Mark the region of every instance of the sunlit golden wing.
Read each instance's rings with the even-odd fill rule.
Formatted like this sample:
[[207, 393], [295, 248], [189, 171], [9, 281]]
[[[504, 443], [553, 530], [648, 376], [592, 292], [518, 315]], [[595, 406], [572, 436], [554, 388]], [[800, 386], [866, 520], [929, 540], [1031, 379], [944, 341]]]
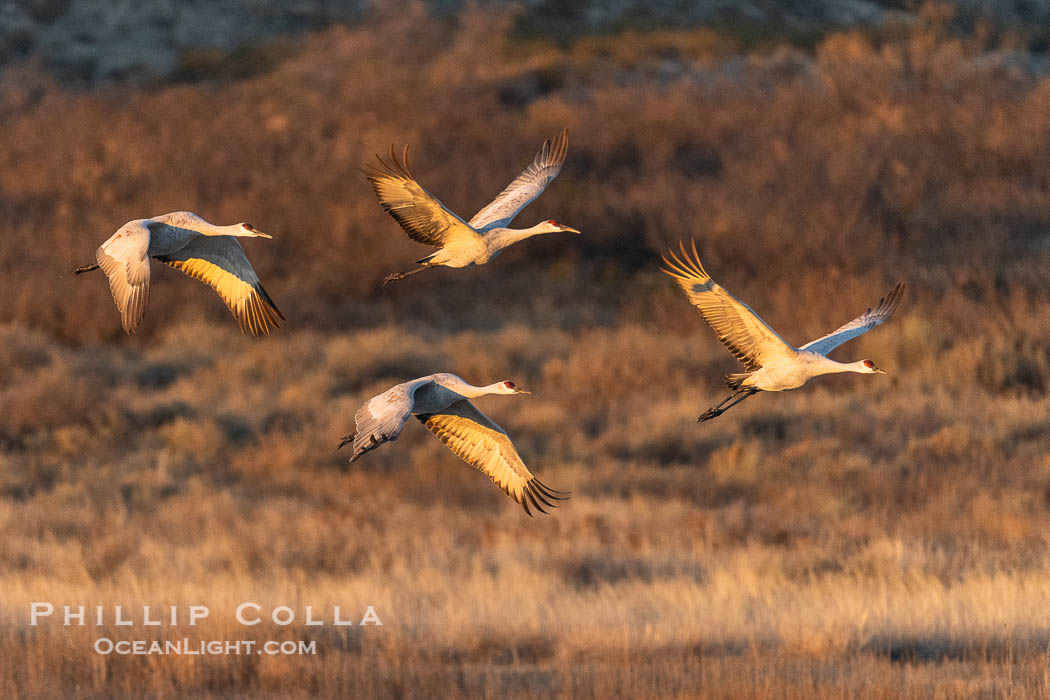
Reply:
[[156, 257], [157, 259], [210, 286], [218, 293], [238, 321], [242, 332], [256, 336], [269, 334], [269, 326], [279, 327], [283, 316], [265, 290], [236, 238], [228, 236], [201, 236], [174, 253]]
[[669, 251], [671, 259], [664, 255], [663, 261], [666, 266], [663, 271], [674, 279], [685, 292], [690, 301], [700, 312], [704, 320], [716, 333], [732, 354], [745, 364], [749, 370], [757, 370], [771, 358], [791, 354], [793, 349], [771, 328], [746, 305], [712, 280], [703, 268], [693, 241], [691, 258], [680, 242], [682, 255], [681, 259], [673, 250]]
[[390, 164], [377, 155], [379, 166], [367, 166], [362, 169], [371, 183], [376, 195], [384, 209], [397, 221], [408, 236], [417, 242], [441, 248], [459, 238], [477, 238], [479, 234], [459, 217], [450, 211], [418, 183], [410, 173], [408, 165], [408, 149], [406, 145], [400, 162], [391, 147]]
[[556, 507], [552, 500], [566, 500], [567, 494], [551, 489], [538, 480], [526, 467], [506, 433], [496, 424], [475, 408], [467, 399], [453, 403], [443, 411], [434, 414], [416, 415], [418, 419], [456, 455], [488, 476], [495, 484], [524, 508], [531, 517], [530, 504], [541, 512], [547, 513], [543, 506]]

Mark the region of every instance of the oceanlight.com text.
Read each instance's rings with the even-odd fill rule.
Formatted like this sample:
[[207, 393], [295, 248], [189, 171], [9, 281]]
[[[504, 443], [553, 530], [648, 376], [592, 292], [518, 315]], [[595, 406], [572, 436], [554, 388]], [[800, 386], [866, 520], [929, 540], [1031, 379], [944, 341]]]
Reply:
[[317, 641], [290, 640], [280, 641], [270, 640], [262, 642], [255, 640], [191, 640], [187, 638], [176, 640], [112, 640], [104, 636], [95, 641], [93, 647], [95, 652], [102, 655], [116, 654], [121, 655], [246, 655], [250, 654], [283, 655], [315, 655], [317, 651]]

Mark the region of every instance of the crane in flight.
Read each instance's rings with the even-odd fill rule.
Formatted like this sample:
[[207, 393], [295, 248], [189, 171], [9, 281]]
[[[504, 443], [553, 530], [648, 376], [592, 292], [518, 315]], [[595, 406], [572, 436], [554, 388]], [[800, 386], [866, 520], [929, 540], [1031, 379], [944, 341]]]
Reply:
[[121, 316], [123, 330], [132, 335], [145, 314], [150, 291], [150, 258], [155, 258], [212, 287], [228, 306], [245, 334], [268, 335], [270, 323], [277, 328], [284, 318], [261, 284], [237, 239], [241, 237], [273, 238], [247, 223], [220, 226], [211, 224], [192, 212], [181, 211], [150, 218], [130, 221], [119, 229], [96, 250], [96, 264], [76, 268], [76, 275], [101, 268], [108, 278], [112, 295]]
[[399, 161], [392, 146], [389, 163], [377, 155], [379, 165], [362, 168], [383, 208], [393, 217], [412, 240], [440, 249], [416, 262], [422, 266], [406, 272], [389, 274], [384, 280], [385, 284], [436, 266], [461, 267], [489, 262], [505, 248], [517, 242], [536, 235], [557, 232], [581, 233], [576, 229], [559, 223], [551, 218], [526, 229], [510, 229], [509, 225], [519, 212], [540, 195], [551, 181], [559, 174], [567, 153], [567, 130], [563, 130], [559, 135], [544, 142], [533, 162], [492, 201], [478, 212], [467, 222], [449, 210], [417, 182], [409, 170], [407, 144]]
[[676, 281], [707, 323], [735, 357], [745, 364], [747, 372], [726, 374], [724, 380], [734, 393], [699, 416], [698, 421], [702, 422], [718, 416], [733, 406], [759, 391], [784, 391], [801, 387], [814, 377], [826, 374], [848, 372], [864, 374], [886, 374], [869, 359], [844, 364], [830, 359], [827, 354], [843, 343], [857, 337], [888, 320], [901, 302], [905, 285], [900, 282], [871, 309], [833, 332], [797, 348], [790, 345], [746, 305], [714, 281], [703, 268], [693, 240], [691, 258], [680, 241], [681, 258], [670, 248], [670, 259], [663, 255], [664, 271]]
[[547, 513], [543, 506], [558, 507], [551, 501], [568, 499], [569, 494], [547, 487], [529, 471], [504, 430], [472, 405], [470, 399], [491, 394], [528, 394], [509, 380], [481, 387], [473, 386], [452, 373], [436, 373], [399, 384], [370, 399], [359, 408], [355, 415], [356, 431], [342, 439], [339, 448], [352, 443], [351, 463], [383, 444], [397, 439], [405, 423], [413, 414], [421, 422], [457, 456], [486, 475], [503, 491], [521, 505], [531, 518], [530, 504], [541, 512]]

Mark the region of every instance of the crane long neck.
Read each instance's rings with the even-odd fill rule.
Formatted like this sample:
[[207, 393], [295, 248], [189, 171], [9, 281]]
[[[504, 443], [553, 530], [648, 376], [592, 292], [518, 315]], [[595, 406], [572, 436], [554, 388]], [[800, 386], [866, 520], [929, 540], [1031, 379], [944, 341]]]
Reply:
[[225, 225], [215, 225], [208, 222], [204, 222], [196, 228], [202, 234], [210, 236], [243, 236], [245, 232], [239, 224]]
[[170, 226], [190, 230], [208, 236], [217, 236], [240, 235], [244, 232], [238, 224], [223, 226], [216, 225], [191, 212], [185, 211], [176, 211], [153, 218], [152, 220]]
[[864, 366], [862, 361], [847, 363], [841, 363], [826, 357], [818, 364], [822, 374], [855, 372], [856, 373], [868, 373], [868, 370]]
[[460, 388], [459, 393], [468, 398], [475, 398], [499, 392], [503, 387], [501, 382], [479, 387], [464, 382], [464, 385]]
[[543, 223], [526, 229], [517, 229], [505, 228], [493, 230], [486, 234], [492, 241], [495, 248], [501, 249], [533, 236], [551, 232]]

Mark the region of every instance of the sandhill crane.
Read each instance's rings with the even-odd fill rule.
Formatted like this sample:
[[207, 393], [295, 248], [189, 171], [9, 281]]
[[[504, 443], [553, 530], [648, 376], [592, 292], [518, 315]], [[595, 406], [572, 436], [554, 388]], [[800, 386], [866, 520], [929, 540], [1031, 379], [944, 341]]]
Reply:
[[81, 267], [74, 271], [78, 274], [101, 268], [108, 278], [113, 298], [120, 313], [124, 330], [132, 335], [145, 313], [149, 295], [151, 256], [211, 286], [221, 297], [238, 321], [243, 333], [269, 335], [269, 323], [277, 327], [284, 318], [261, 284], [236, 237], [273, 238], [246, 223], [223, 226], [213, 225], [194, 213], [179, 211], [147, 219], [134, 220], [125, 224], [96, 250], [97, 264]]
[[547, 487], [528, 470], [504, 430], [474, 407], [469, 399], [491, 394], [528, 394], [509, 380], [478, 388], [449, 373], [436, 373], [399, 384], [368, 400], [355, 414], [356, 433], [344, 437], [339, 447], [353, 443], [352, 463], [369, 451], [397, 439], [406, 421], [414, 415], [458, 457], [484, 473], [500, 488], [522, 506], [527, 514], [532, 515], [529, 504], [545, 514], [543, 506], [556, 507], [552, 500], [566, 500], [569, 494]]
[[390, 274], [384, 280], [384, 284], [436, 266], [459, 268], [474, 264], [481, 265], [493, 259], [506, 247], [532, 236], [556, 232], [581, 233], [575, 229], [550, 219], [527, 229], [510, 229], [509, 224], [522, 209], [539, 196], [561, 170], [567, 151], [567, 130], [563, 130], [557, 137], [545, 141], [533, 162], [490, 203], [465, 222], [419, 185], [409, 170], [407, 145], [399, 162], [391, 146], [390, 164], [377, 155], [380, 166], [367, 166], [363, 169], [384, 209], [396, 220], [411, 239], [440, 249], [416, 262], [422, 266], [408, 272]]
[[886, 373], [868, 359], [850, 363], [839, 363], [827, 357], [828, 353], [838, 346], [868, 331], [889, 319], [901, 301], [905, 285], [900, 282], [871, 309], [838, 329], [799, 348], [795, 348], [786, 342], [747, 306], [711, 279], [700, 262], [694, 240], [691, 259], [680, 241], [682, 258], [669, 249], [671, 259], [663, 256], [664, 272], [674, 278], [704, 319], [734, 356], [746, 365], [748, 372], [727, 374], [724, 379], [734, 393], [698, 417], [700, 422], [716, 417], [757, 391], [784, 391], [801, 387], [814, 377], [824, 374], [850, 372], [865, 374]]

